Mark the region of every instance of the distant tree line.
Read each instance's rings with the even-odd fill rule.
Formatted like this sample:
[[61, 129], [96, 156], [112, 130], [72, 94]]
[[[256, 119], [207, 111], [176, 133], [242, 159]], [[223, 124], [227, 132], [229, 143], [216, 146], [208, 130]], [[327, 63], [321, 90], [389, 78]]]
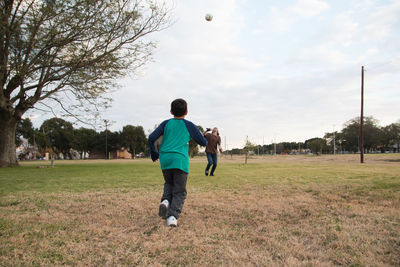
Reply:
[[[37, 146], [40, 154], [48, 152], [58, 155], [61, 153], [68, 158], [73, 158], [70, 154], [72, 150], [77, 151], [83, 159], [85, 155], [91, 154], [104, 155], [106, 158], [106, 151], [115, 151], [124, 147], [127, 151], [133, 155], [144, 153], [147, 157], [148, 153], [147, 139], [143, 127], [139, 126], [127, 125], [123, 127], [121, 131], [114, 131], [106, 130], [98, 132], [92, 129], [82, 127], [75, 129], [71, 123], [60, 118], [54, 118], [44, 121], [39, 128], [34, 128], [30, 119], [27, 118], [20, 121], [17, 126], [15, 143], [19, 147], [22, 143], [23, 136], [31, 146]], [[328, 132], [322, 137], [317, 137], [309, 139], [304, 142], [282, 142], [275, 144], [261, 145], [253, 144], [247, 139], [244, 148], [235, 148], [226, 152], [230, 154], [241, 154], [251, 152], [256, 154], [307, 153], [323, 153], [325, 154], [334, 153], [334, 148], [336, 153], [355, 153], [360, 151], [360, 118], [354, 118], [345, 123], [342, 131]], [[400, 121], [382, 127], [378, 125], [378, 121], [372, 117], [366, 117], [364, 123], [364, 150], [366, 153], [371, 152], [399, 152], [400, 140]], [[199, 147], [192, 139], [189, 143], [189, 153], [191, 157], [199, 154]], [[199, 130], [203, 133], [203, 127], [198, 126]]]
[[[379, 121], [372, 117], [365, 117], [363, 123], [364, 147], [364, 151], [368, 152], [379, 151], [383, 153], [387, 151], [392, 152], [399, 152], [400, 138], [400, 120], [395, 123], [392, 123], [386, 126], [379, 126], [378, 122]], [[360, 118], [358, 117], [352, 119], [345, 123], [344, 127], [341, 132], [337, 132], [325, 133], [324, 139], [326, 142], [326, 146], [332, 150], [334, 139], [336, 144], [335, 146], [338, 151], [360, 152]], [[326, 149], [325, 147], [321, 149]]]
[[54, 118], [44, 121], [39, 128], [34, 128], [30, 119], [27, 118], [20, 121], [17, 126], [16, 133], [16, 145], [20, 146], [23, 141], [21, 137], [25, 138], [30, 146], [37, 146], [39, 154], [42, 155], [47, 152], [56, 156], [61, 154], [68, 158], [73, 158], [70, 151], [75, 150], [81, 155], [81, 158], [85, 158], [85, 155], [97, 154], [106, 159], [107, 152], [115, 151], [124, 147], [127, 151], [133, 155], [147, 152], [147, 139], [143, 127], [139, 126], [127, 125], [123, 127], [122, 131], [114, 131], [106, 130], [99, 132], [95, 130], [82, 127], [75, 129], [71, 123], [60, 118]]
[[[323, 153], [325, 154], [334, 153], [334, 148], [336, 153], [356, 153], [360, 151], [360, 118], [356, 117], [345, 123], [342, 131], [328, 132], [322, 137], [317, 137], [309, 139], [304, 142], [281, 142], [276, 144], [258, 145], [250, 143], [247, 139], [244, 148], [235, 148], [227, 152], [234, 154], [241, 154], [245, 151], [250, 151], [259, 154], [304, 153], [310, 152], [315, 153]], [[382, 127], [378, 125], [378, 121], [372, 117], [364, 117], [363, 129], [364, 141], [364, 150], [366, 153], [371, 152], [399, 152], [400, 138], [400, 121]]]

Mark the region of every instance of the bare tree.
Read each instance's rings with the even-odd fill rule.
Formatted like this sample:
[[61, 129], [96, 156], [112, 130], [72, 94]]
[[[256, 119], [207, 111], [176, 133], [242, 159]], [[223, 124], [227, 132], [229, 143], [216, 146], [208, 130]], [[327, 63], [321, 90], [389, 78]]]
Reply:
[[167, 6], [159, 1], [121, 0], [0, 0], [1, 15], [0, 40], [0, 166], [17, 165], [15, 150], [15, 128], [25, 112], [33, 108], [48, 107], [52, 101], [59, 104], [68, 114], [75, 115], [84, 112], [95, 111], [98, 106], [106, 106], [111, 100], [105, 96], [115, 85], [115, 79], [130, 74], [150, 60], [152, 51], [155, 46], [147, 37], [148, 34], [164, 29], [170, 24]]

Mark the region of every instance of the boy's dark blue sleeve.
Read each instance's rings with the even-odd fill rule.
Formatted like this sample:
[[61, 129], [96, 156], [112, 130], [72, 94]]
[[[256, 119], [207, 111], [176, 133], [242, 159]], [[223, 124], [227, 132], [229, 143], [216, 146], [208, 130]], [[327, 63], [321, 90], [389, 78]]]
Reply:
[[196, 141], [200, 146], [205, 146], [207, 145], [207, 141], [203, 135], [199, 130], [197, 126], [195, 126], [192, 122], [185, 120], [184, 120], [186, 127], [192, 139]]
[[165, 126], [168, 122], [170, 120], [165, 120], [149, 135], [148, 142], [150, 149], [151, 158], [154, 162], [155, 161], [159, 158], [159, 153], [156, 149], [154, 144], [157, 139], [163, 135]]

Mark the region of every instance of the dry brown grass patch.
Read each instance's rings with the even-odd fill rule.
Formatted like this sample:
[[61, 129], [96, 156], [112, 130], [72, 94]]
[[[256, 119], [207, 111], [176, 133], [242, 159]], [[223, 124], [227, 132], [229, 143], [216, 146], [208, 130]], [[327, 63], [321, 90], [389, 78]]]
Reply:
[[[118, 191], [72, 194], [30, 195], [19, 197], [18, 204], [1, 207], [2, 228], [10, 230], [2, 232], [0, 261], [2, 265], [70, 265], [87, 266], [110, 265], [144, 265], [163, 266], [168, 265], [232, 266], [307, 265], [322, 266], [345, 265], [400, 265], [400, 200], [387, 200], [369, 201], [362, 197], [346, 199], [334, 194], [297, 191], [283, 187], [257, 189], [253, 187], [240, 190], [221, 190], [213, 192], [201, 192], [191, 187], [177, 228], [168, 228], [157, 215], [160, 192]], [[17, 201], [16, 197], [8, 197], [7, 204]]]

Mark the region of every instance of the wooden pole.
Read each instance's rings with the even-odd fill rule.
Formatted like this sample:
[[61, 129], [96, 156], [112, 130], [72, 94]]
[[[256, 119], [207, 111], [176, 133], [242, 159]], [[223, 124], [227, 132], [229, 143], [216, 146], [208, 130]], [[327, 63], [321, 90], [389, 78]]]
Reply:
[[361, 106], [360, 125], [360, 163], [364, 163], [364, 143], [363, 128], [364, 102], [364, 66], [362, 66], [361, 71]]
[[109, 159], [108, 148], [108, 138], [107, 134], [108, 135], [107, 131], [108, 131], [109, 120], [104, 120], [105, 126], [105, 141], [106, 157], [104, 158]]

